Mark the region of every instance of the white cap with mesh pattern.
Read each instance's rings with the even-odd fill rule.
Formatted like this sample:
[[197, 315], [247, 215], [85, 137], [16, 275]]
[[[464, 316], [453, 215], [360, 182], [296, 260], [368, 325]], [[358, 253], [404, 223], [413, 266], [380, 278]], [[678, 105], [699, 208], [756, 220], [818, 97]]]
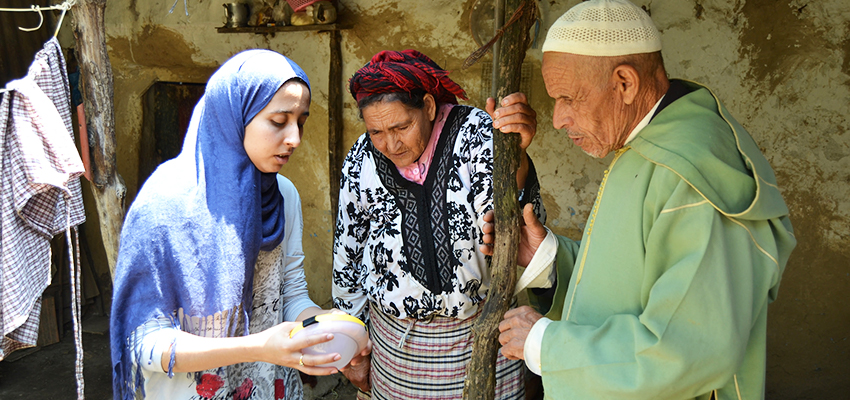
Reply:
[[642, 9], [627, 0], [593, 0], [580, 3], [563, 14], [550, 28], [542, 49], [543, 52], [559, 52], [592, 56], [617, 56], [655, 52], [661, 50], [660, 33], [647, 13]]

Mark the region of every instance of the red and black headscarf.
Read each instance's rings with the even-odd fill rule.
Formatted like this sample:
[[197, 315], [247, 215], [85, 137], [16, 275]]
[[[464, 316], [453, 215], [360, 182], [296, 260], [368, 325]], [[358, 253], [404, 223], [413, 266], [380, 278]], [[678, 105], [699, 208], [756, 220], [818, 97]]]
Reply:
[[410, 92], [415, 89], [422, 89], [426, 92], [432, 94], [438, 103], [444, 103], [457, 104], [457, 97], [466, 100], [467, 96], [463, 89], [448, 77], [449, 72], [443, 69], [428, 57], [415, 50], [408, 49], [403, 51], [382, 51], [374, 56], [369, 63], [357, 71], [349, 81], [349, 90], [357, 102], [371, 95], [398, 92]]

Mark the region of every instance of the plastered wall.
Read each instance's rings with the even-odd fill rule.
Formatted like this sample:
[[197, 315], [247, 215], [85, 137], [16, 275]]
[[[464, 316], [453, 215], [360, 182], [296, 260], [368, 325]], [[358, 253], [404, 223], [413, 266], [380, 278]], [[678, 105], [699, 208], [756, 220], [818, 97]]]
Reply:
[[[842, 398], [850, 387], [850, 309], [847, 294], [850, 290], [850, 133], [850, 4], [845, 0], [804, 1], [790, 0], [638, 0], [649, 11], [662, 33], [665, 60], [670, 76], [695, 80], [711, 87], [758, 142], [775, 169], [790, 209], [799, 243], [783, 278], [779, 299], [770, 309], [767, 399]], [[307, 71], [312, 83], [313, 102], [302, 145], [281, 172], [293, 181], [301, 193], [305, 223], [304, 244], [311, 297], [319, 304], [329, 304], [332, 233], [329, 187], [327, 144], [329, 35], [315, 32], [293, 32], [268, 35], [216, 33], [224, 21], [222, 2], [189, 0], [187, 17], [182, 2], [169, 14], [173, 0], [111, 0], [106, 13], [108, 44], [115, 80], [115, 108], [119, 171], [127, 182], [130, 200], [135, 195], [143, 95], [155, 81], [202, 82], [228, 57], [246, 48], [270, 48], [291, 57]], [[443, 67], [454, 71], [452, 77], [471, 95], [468, 104], [482, 105], [482, 66], [461, 70], [464, 58], [477, 48], [468, 27], [473, 0], [341, 0], [343, 20], [353, 27], [341, 33], [344, 81], [379, 50], [415, 48], [432, 57]], [[528, 51], [526, 62], [531, 64], [529, 97], [539, 116], [539, 132], [529, 152], [537, 165], [551, 227], [555, 232], [579, 238], [608, 160], [591, 160], [551, 125], [552, 106], [539, 73], [541, 54], [539, 48]], [[345, 90], [344, 147], [348, 148], [364, 130], [355, 106]], [[542, 14], [540, 43], [548, 26], [577, 1], [539, 1]]]

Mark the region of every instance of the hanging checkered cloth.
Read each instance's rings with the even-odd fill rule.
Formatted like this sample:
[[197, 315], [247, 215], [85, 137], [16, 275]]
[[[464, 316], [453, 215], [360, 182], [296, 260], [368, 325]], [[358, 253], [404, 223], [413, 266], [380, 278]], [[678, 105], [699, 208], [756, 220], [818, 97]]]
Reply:
[[[472, 328], [483, 307], [473, 316], [464, 320], [437, 316], [430, 320], [398, 319], [382, 312], [373, 303], [369, 308], [370, 335], [373, 343], [371, 369], [372, 398], [377, 400], [390, 399], [443, 400], [461, 399], [467, 367], [471, 356], [472, 338]], [[522, 360], [508, 360], [499, 352], [497, 362], [495, 399], [525, 399], [524, 378], [524, 365]], [[357, 395], [360, 400], [370, 398], [362, 392]]]
[[352, 95], [358, 102], [362, 99], [371, 95], [398, 92], [410, 92], [415, 89], [421, 89], [433, 95], [439, 104], [457, 104], [456, 96], [466, 100], [467, 96], [463, 89], [448, 77], [449, 73], [423, 54], [415, 50], [408, 49], [403, 51], [383, 51], [377, 54], [349, 80], [349, 89]]
[[70, 230], [85, 221], [79, 179], [84, 169], [73, 140], [70, 116], [70, 94], [64, 61], [57, 41], [53, 37], [37, 55], [26, 77], [8, 83], [0, 107], [0, 277], [0, 327], [3, 335], [0, 339], [0, 360], [16, 349], [34, 346], [37, 340], [42, 291], [50, 284], [50, 239], [64, 230], [67, 238], [72, 280], [74, 335], [77, 350], [76, 371], [78, 398], [83, 398], [81, 331], [79, 322], [80, 304], [79, 281], [79, 252], [74, 256]]

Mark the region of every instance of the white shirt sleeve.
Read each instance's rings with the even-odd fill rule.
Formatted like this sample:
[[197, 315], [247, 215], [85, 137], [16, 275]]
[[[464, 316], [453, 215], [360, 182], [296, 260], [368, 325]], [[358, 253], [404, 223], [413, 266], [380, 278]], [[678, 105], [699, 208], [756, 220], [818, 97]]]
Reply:
[[174, 343], [178, 330], [172, 327], [168, 318], [157, 318], [149, 321], [139, 326], [130, 336], [130, 341], [133, 345], [136, 353], [141, 355], [139, 361], [143, 370], [153, 372], [165, 373], [161, 363], [162, 354]]
[[[541, 288], [549, 288], [555, 284], [556, 274], [555, 261], [558, 243], [554, 235], [549, 229], [545, 227], [547, 234], [523, 274], [518, 280], [515, 293], [530, 287]], [[541, 352], [543, 335], [547, 326], [553, 321], [544, 317], [535, 323], [527, 336], [523, 350], [523, 357], [529, 370], [537, 375], [541, 375]]]
[[557, 269], [555, 268], [554, 263], [557, 254], [558, 242], [554, 235], [549, 229], [545, 227], [547, 234], [523, 273], [519, 278], [515, 287], [515, 295], [527, 288], [549, 288], [553, 286], [555, 282]]
[[170, 377], [162, 366], [162, 357], [164, 352], [168, 357], [170, 345], [181, 346], [176, 341], [176, 336], [180, 331], [172, 326], [169, 318], [161, 317], [149, 321], [139, 326], [130, 336], [130, 342], [134, 350], [134, 354], [139, 354], [139, 358], [133, 357], [133, 363], [139, 362], [144, 383], [144, 389], [147, 398], [156, 399], [189, 399], [197, 396], [196, 383], [192, 374], [174, 374]]
[[545, 317], [543, 317], [535, 323], [527, 336], [523, 350], [523, 357], [528, 368], [532, 372], [540, 376], [542, 369], [541, 364], [541, 356], [543, 336], [548, 325], [553, 321]]
[[305, 257], [302, 246], [303, 222], [300, 197], [297, 190], [290, 180], [278, 173], [277, 177], [279, 189], [284, 198], [285, 218], [285, 232], [284, 277], [281, 298], [283, 305], [285, 321], [294, 321], [306, 308], [318, 306], [310, 299], [303, 264]]

